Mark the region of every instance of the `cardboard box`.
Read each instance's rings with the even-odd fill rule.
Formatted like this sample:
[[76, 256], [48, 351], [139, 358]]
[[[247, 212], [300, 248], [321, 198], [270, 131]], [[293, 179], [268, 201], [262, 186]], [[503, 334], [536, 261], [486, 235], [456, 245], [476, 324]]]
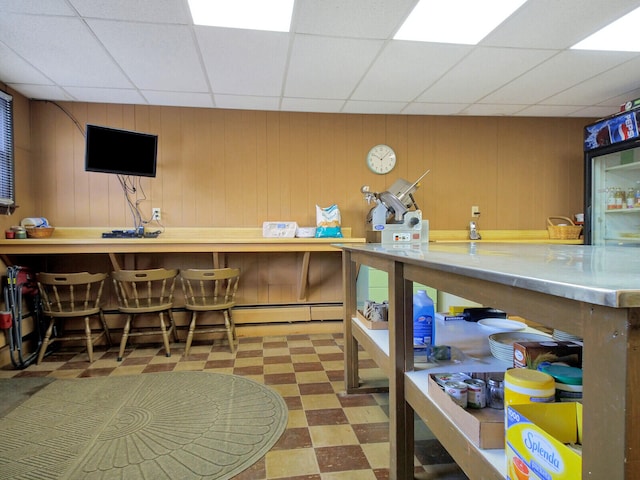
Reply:
[[582, 478], [582, 459], [581, 455], [582, 429], [582, 405], [578, 403], [534, 403], [519, 405], [508, 405], [507, 410], [507, 426], [505, 444], [505, 452], [507, 463], [507, 480], [573, 480]]
[[449, 417], [459, 430], [463, 432], [473, 444], [482, 449], [504, 448], [505, 442], [504, 411], [487, 407], [480, 409], [465, 409], [456, 404], [453, 400], [437, 383], [433, 375], [429, 375], [428, 393], [431, 398]]
[[368, 329], [377, 330], [383, 330], [388, 329], [388, 321], [378, 321], [374, 322], [364, 317], [364, 315], [358, 309], [357, 313], [357, 317]]
[[536, 369], [541, 362], [563, 362], [575, 367], [582, 368], [582, 345], [568, 341], [557, 341], [549, 338], [549, 341], [533, 342], [518, 342], [514, 343], [514, 367]]

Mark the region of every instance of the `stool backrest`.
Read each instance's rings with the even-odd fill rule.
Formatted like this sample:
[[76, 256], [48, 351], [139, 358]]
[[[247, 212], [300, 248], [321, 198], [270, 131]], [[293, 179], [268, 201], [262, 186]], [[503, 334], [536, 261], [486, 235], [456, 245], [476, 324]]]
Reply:
[[173, 303], [173, 296], [176, 278], [179, 273], [177, 269], [162, 269], [132, 270], [119, 270], [112, 273], [115, 289], [120, 307], [140, 309], [155, 308], [161, 305], [167, 305]]
[[240, 275], [240, 270], [237, 268], [222, 268], [220, 269], [186, 269], [181, 272], [181, 282], [187, 308], [192, 307], [231, 308], [235, 303], [235, 298], [239, 283]]
[[99, 310], [105, 280], [107, 277], [107, 273], [90, 273], [86, 272], [72, 273], [53, 273], [41, 272], [36, 274], [36, 278], [42, 299], [43, 312], [48, 315], [69, 316], [83, 316]]

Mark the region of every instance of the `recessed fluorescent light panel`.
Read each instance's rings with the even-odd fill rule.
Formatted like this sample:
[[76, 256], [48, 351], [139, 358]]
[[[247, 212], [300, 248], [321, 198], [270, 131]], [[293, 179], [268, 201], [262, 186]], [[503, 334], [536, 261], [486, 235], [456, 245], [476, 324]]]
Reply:
[[420, 0], [412, 12], [393, 39], [402, 40], [476, 45], [522, 5], [527, 0]]
[[193, 20], [196, 25], [200, 25], [233, 28], [286, 32], [290, 29], [294, 0], [188, 0]]
[[638, 35], [638, 22], [640, 22], [640, 8], [639, 8], [611, 23], [595, 33], [573, 46], [571, 49], [615, 51], [640, 52], [640, 38]]

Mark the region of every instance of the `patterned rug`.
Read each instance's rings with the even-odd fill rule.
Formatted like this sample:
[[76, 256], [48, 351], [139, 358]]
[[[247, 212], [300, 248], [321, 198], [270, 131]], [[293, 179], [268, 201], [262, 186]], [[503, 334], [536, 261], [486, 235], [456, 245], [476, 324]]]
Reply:
[[274, 445], [287, 425], [287, 407], [278, 393], [250, 379], [233, 375], [202, 372], [168, 372], [131, 376], [57, 380], [43, 388], [0, 419], [0, 478], [5, 479], [177, 479], [229, 479], [255, 463]]

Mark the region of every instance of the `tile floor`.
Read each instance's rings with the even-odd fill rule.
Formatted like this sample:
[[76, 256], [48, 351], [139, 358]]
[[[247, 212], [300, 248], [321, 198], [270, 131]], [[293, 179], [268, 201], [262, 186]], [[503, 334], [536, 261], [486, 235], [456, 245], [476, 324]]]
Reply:
[[[123, 362], [117, 362], [117, 345], [107, 351], [96, 348], [94, 361], [91, 365], [83, 351], [62, 350], [50, 355], [39, 365], [32, 365], [21, 372], [7, 368], [0, 370], [0, 377], [47, 377], [67, 378], [141, 374], [168, 371], [206, 371], [231, 373], [244, 376], [269, 386], [280, 393], [289, 407], [288, 427], [278, 442], [263, 458], [235, 479], [242, 480], [284, 479], [293, 480], [380, 480], [389, 478], [388, 394], [368, 394], [346, 395], [344, 389], [343, 334], [314, 334], [240, 339], [237, 351], [232, 355], [225, 343], [194, 343], [188, 359], [183, 356], [184, 344], [173, 344], [171, 357], [166, 357], [161, 346], [140, 345], [127, 348]], [[421, 479], [462, 480], [467, 478], [418, 419], [416, 425], [415, 476]], [[360, 362], [360, 377], [370, 379], [383, 378], [383, 374], [363, 351]]]

